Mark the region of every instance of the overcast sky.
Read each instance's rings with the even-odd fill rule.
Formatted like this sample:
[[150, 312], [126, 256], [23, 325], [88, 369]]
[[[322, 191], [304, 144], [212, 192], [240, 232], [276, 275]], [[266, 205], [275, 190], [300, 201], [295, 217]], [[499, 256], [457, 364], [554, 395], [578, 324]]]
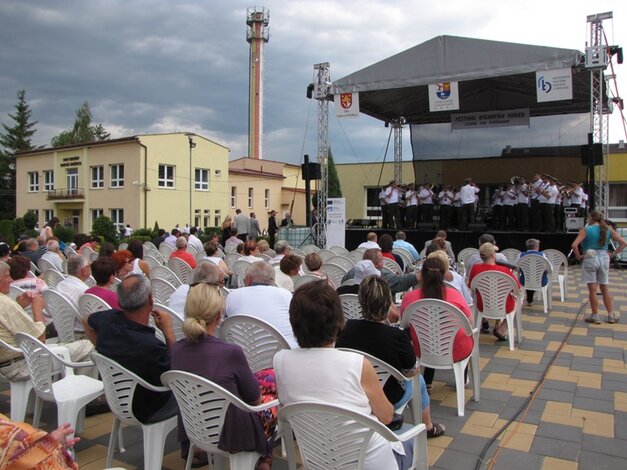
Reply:
[[[13, 112], [17, 90], [24, 89], [38, 124], [34, 144], [48, 145], [52, 137], [73, 124], [75, 111], [85, 99], [89, 101], [95, 122], [101, 122], [114, 138], [146, 133], [192, 131], [230, 147], [232, 159], [240, 157], [247, 152], [248, 60], [249, 47], [245, 40], [245, 9], [253, 3], [237, 0], [92, 0], [0, 0], [0, 122], [12, 124], [6, 113]], [[337, 79], [441, 34], [584, 50], [588, 34], [586, 15], [613, 10], [615, 19], [603, 22], [609, 42], [627, 48], [627, 1], [600, 0], [593, 2], [576, 0], [532, 1], [508, 0], [484, 1], [452, 0], [438, 3], [419, 0], [271, 0], [262, 5], [270, 10], [270, 40], [265, 49], [264, 158], [298, 163], [304, 153], [316, 155], [316, 105], [305, 97], [306, 85], [313, 81], [313, 63], [330, 61], [332, 79]], [[382, 123], [366, 116], [339, 124], [330, 105], [329, 138], [336, 162], [382, 161], [389, 131]], [[626, 139], [619, 114], [615, 111], [610, 123], [610, 141]], [[627, 64], [616, 68], [619, 90], [627, 100]], [[404, 159], [412, 159], [407, 129], [404, 148]]]

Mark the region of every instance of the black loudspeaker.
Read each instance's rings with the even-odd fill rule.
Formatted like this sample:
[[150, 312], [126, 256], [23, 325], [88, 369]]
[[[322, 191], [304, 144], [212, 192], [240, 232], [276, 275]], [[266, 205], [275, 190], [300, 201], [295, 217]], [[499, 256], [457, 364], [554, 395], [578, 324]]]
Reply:
[[487, 230], [487, 225], [483, 223], [470, 223], [469, 226], [469, 230], [475, 232], [486, 232]]
[[[317, 180], [321, 179], [321, 171], [320, 164], [311, 162], [308, 165], [309, 166], [308, 170], [308, 175], [310, 180]], [[301, 171], [304, 179], [307, 175], [307, 169], [305, 168], [306, 164], [301, 164]]]
[[597, 166], [603, 165], [603, 149], [601, 143], [596, 143], [589, 145], [581, 145], [581, 159], [582, 165], [586, 166], [590, 165]]
[[421, 231], [433, 231], [434, 229], [434, 224], [432, 223], [418, 223], [417, 225], [417, 229]]

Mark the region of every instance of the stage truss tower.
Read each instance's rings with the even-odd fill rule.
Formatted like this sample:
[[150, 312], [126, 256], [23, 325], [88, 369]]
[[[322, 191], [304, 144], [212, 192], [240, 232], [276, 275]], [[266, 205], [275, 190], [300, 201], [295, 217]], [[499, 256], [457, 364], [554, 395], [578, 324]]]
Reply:
[[394, 134], [394, 179], [398, 184], [402, 184], [402, 159], [403, 161], [402, 142], [403, 128], [406, 122], [405, 118], [402, 116], [395, 120], [391, 123], [393, 128]]
[[610, 57], [604, 39], [602, 21], [613, 17], [612, 11], [588, 16], [587, 21], [590, 26], [590, 33], [588, 45], [586, 49], [586, 68], [590, 69], [591, 83], [590, 116], [590, 132], [592, 136], [592, 143], [602, 144], [603, 164], [594, 167], [595, 176], [594, 199], [594, 209], [601, 210], [607, 215], [608, 201], [608, 158], [607, 151], [609, 124], [609, 114], [604, 113], [603, 103], [604, 89], [607, 85], [604, 78], [604, 71], [608, 68]]
[[329, 62], [314, 64], [315, 77], [313, 94], [313, 98], [318, 101], [317, 118], [317, 160], [320, 165], [320, 180], [318, 181], [317, 198], [317, 207], [319, 216], [318, 220], [316, 237], [318, 246], [322, 248], [326, 248], [326, 231], [328, 187], [328, 96], [331, 88], [330, 71], [330, 67]]

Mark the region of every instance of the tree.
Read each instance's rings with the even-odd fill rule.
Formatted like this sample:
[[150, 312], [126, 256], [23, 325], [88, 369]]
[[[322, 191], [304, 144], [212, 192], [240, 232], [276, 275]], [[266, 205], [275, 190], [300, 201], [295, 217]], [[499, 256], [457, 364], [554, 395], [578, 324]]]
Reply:
[[27, 230], [31, 230], [30, 231], [34, 230], [38, 220], [37, 214], [33, 211], [32, 210], [28, 210], [23, 217], [23, 222]]
[[[328, 153], [328, 198], [342, 198], [342, 193], [336, 167], [335, 166], [332, 154], [331, 148], [329, 148]], [[312, 204], [315, 209], [317, 206], [317, 194], [316, 192], [312, 198]]]
[[0, 219], [13, 219], [15, 215], [16, 198], [15, 197], [16, 186], [15, 179], [15, 154], [19, 152], [35, 149], [30, 140], [36, 131], [35, 127], [38, 121], [31, 121], [32, 112], [25, 98], [25, 90], [19, 90], [17, 93], [18, 102], [15, 106], [16, 113], [8, 115], [14, 122], [14, 126], [9, 126], [3, 123], [2, 126], [4, 130], [0, 135]]
[[88, 103], [86, 100], [76, 112], [76, 117], [72, 129], [64, 131], [52, 139], [51, 144], [54, 148], [68, 145], [85, 143], [108, 140], [110, 136], [101, 123], [97, 124], [92, 124], [92, 114]]
[[109, 217], [104, 216], [100, 216], [94, 220], [92, 227], [92, 235], [102, 237], [106, 241], [115, 242], [118, 234], [115, 225]]

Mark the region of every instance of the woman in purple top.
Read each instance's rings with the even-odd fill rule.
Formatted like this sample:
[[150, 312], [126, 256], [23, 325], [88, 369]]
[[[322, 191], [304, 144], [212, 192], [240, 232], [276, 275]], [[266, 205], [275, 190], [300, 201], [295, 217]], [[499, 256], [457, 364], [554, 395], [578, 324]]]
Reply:
[[117, 310], [122, 310], [119, 305], [117, 292], [110, 289], [115, 279], [116, 266], [114, 261], [108, 257], [98, 257], [91, 265], [92, 274], [96, 282], [96, 286], [91, 287], [86, 290], [85, 293], [94, 295], [100, 298], [109, 304], [113, 308]]
[[[224, 301], [218, 287], [202, 283], [190, 288], [185, 305], [185, 321], [183, 327], [185, 338], [176, 343], [171, 352], [173, 370], [182, 370], [207, 378], [226, 389], [250, 405], [256, 405], [276, 397], [273, 374], [269, 371], [253, 374], [242, 350], [239, 346], [226, 343], [215, 336], [224, 311]], [[263, 454], [255, 468], [269, 470], [271, 462], [271, 447], [266, 437], [273, 434], [276, 417], [275, 413], [267, 413], [261, 416], [254, 413], [249, 413], [232, 406], [228, 410], [218, 448], [229, 452], [254, 451]], [[187, 453], [190, 445], [183, 426], [179, 422], [178, 430], [183, 454]], [[271, 389], [267, 391], [275, 393], [265, 393], [266, 386]], [[264, 387], [260, 391], [260, 381]]]

